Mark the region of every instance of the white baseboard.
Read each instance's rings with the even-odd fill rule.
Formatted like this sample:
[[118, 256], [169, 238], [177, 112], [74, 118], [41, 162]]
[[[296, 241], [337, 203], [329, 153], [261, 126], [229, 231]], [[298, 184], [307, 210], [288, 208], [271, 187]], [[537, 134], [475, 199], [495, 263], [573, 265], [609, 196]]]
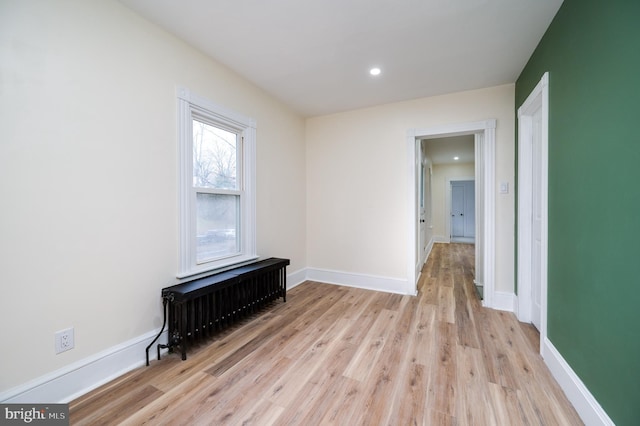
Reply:
[[449, 237], [441, 236], [434, 236], [433, 239], [434, 243], [450, 243], [450, 239]]
[[[67, 403], [100, 386], [136, 368], [145, 365], [145, 349], [158, 333], [158, 329], [110, 348], [97, 354], [76, 362], [0, 394], [0, 402], [5, 403]], [[155, 345], [150, 351], [150, 360], [157, 356]], [[166, 330], [158, 341], [163, 343], [167, 342], [167, 335]]]
[[614, 426], [614, 422], [609, 417], [581, 380], [549, 340], [545, 337], [542, 348], [542, 355], [545, 362], [554, 377], [580, 416], [586, 426], [599, 425]]
[[513, 293], [494, 291], [492, 301], [493, 306], [487, 306], [494, 309], [503, 311], [514, 312], [516, 297]]
[[408, 283], [406, 279], [401, 279], [375, 276], [314, 268], [307, 268], [306, 273], [307, 279], [324, 283], [340, 285], [364, 289], [400, 294], [408, 294], [415, 295], [415, 289], [408, 289]]
[[421, 261], [420, 262], [418, 266], [417, 264], [417, 270], [418, 276], [420, 273], [422, 268], [426, 263], [428, 260], [433, 248], [434, 243], [434, 239], [432, 238], [427, 245], [425, 249], [424, 258], [419, 260]]
[[466, 237], [456, 237], [450, 239], [450, 243], [460, 243], [475, 244], [475, 239], [473, 236], [472, 238]]
[[513, 305], [514, 307], [513, 312], [518, 320], [518, 321], [522, 322], [521, 317], [520, 319], [519, 304], [518, 296], [516, 293], [513, 298]]
[[425, 265], [428, 260], [431, 253], [433, 249], [433, 246], [435, 242], [435, 239], [432, 237], [427, 246], [426, 250], [425, 258], [423, 263], [423, 267]]
[[[104, 384], [136, 368], [146, 364], [145, 350], [158, 333], [157, 329], [89, 357], [47, 374], [24, 384], [0, 393], [0, 403], [67, 403]], [[293, 288], [306, 280], [306, 269], [287, 275], [287, 289]], [[155, 343], [149, 352], [150, 360], [156, 359], [157, 354]], [[167, 337], [166, 330], [156, 343], [167, 343]]]
[[[158, 333], [157, 329], [57, 370], [16, 387], [0, 393], [0, 403], [67, 403], [104, 384], [136, 368], [145, 365], [145, 350]], [[307, 277], [306, 269], [302, 269], [287, 275], [287, 289], [291, 289], [305, 281]], [[157, 358], [157, 350], [155, 344], [149, 351], [150, 360]], [[167, 343], [167, 330], [163, 334], [156, 343]]]
[[305, 281], [307, 280], [306, 268], [304, 268], [289, 274], [287, 274], [287, 290], [289, 290], [301, 284]]

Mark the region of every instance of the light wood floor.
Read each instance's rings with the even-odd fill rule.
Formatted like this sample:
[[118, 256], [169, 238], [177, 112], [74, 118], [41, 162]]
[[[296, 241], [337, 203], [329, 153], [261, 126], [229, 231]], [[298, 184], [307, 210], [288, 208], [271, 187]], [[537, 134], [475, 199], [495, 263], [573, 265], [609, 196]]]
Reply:
[[185, 362], [174, 353], [128, 374], [72, 402], [70, 407], [71, 425], [123, 424], [220, 425], [230, 424], [280, 425], [578, 425], [582, 423], [537, 353], [538, 337], [533, 327], [519, 323], [513, 314], [481, 308], [472, 286], [473, 246], [464, 244], [436, 244], [422, 275], [418, 297], [396, 295], [310, 282], [306, 282], [288, 292], [287, 303], [279, 301], [257, 316], [243, 322], [206, 344], [191, 350]]

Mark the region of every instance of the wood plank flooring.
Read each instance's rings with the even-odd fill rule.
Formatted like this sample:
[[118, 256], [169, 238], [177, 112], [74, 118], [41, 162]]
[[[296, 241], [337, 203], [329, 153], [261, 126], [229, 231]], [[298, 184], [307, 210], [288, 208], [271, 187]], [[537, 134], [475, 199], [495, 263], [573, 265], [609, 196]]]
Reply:
[[473, 246], [465, 244], [436, 244], [421, 277], [418, 297], [389, 294], [306, 281], [288, 292], [286, 304], [281, 301], [197, 348], [191, 348], [186, 361], [181, 361], [178, 354], [166, 354], [161, 360], [131, 372], [70, 403], [71, 425], [161, 425], [565, 425], [581, 425], [581, 421], [537, 353], [538, 337], [532, 326], [519, 323], [513, 314], [482, 308], [473, 287]]

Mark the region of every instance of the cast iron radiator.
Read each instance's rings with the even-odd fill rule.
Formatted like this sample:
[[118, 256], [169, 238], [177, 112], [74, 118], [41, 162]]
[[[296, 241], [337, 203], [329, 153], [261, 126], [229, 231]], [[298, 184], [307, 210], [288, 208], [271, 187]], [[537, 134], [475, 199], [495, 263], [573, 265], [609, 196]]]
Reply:
[[254, 312], [268, 303], [282, 297], [286, 303], [286, 266], [290, 264], [289, 259], [271, 258], [251, 263], [201, 278], [195, 279], [162, 289], [164, 319], [161, 331], [146, 349], [146, 361], [149, 366], [149, 350], [163, 332], [168, 320], [168, 344], [158, 344], [157, 351], [158, 360], [160, 360], [160, 350], [167, 347], [171, 353], [177, 347], [181, 349], [182, 360], [186, 360], [187, 346], [212, 335], [219, 330]]

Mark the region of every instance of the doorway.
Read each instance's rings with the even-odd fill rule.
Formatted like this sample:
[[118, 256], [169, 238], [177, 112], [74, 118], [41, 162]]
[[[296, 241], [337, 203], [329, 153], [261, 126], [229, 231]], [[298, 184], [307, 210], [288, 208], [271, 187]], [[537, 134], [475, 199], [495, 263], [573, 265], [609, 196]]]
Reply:
[[475, 156], [475, 216], [476, 224], [475, 247], [475, 260], [476, 284], [484, 286], [483, 306], [494, 307], [495, 245], [495, 136], [496, 119], [486, 121], [456, 124], [424, 129], [411, 129], [407, 131], [407, 144], [409, 165], [408, 182], [409, 191], [408, 204], [409, 219], [408, 240], [408, 281], [415, 295], [422, 265], [420, 255], [420, 228], [419, 179], [421, 167], [421, 141], [425, 139], [467, 135], [473, 135]]
[[518, 308], [518, 319], [523, 322], [531, 323], [539, 330], [541, 347], [546, 337], [547, 305], [548, 210], [547, 206], [548, 188], [548, 73], [545, 73], [536, 87], [518, 110], [518, 223], [517, 242], [518, 254], [517, 262]]
[[448, 180], [449, 195], [448, 199], [450, 208], [448, 216], [449, 222], [449, 233], [450, 241], [454, 243], [475, 243], [475, 181], [471, 179], [467, 180]]

